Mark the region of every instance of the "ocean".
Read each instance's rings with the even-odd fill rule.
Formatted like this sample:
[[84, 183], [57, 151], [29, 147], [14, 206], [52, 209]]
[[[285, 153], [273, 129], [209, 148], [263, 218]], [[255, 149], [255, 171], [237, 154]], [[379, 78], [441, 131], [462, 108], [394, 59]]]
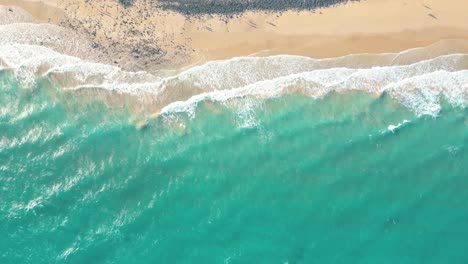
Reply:
[[0, 51], [0, 263], [437, 263], [467, 263], [465, 250], [468, 234], [468, 117], [468, 55], [453, 52], [440, 44], [395, 54], [364, 54], [321, 60], [296, 56], [247, 57], [211, 62], [182, 71], [156, 74], [124, 72], [116, 67], [87, 62], [34, 45], [1, 45]]

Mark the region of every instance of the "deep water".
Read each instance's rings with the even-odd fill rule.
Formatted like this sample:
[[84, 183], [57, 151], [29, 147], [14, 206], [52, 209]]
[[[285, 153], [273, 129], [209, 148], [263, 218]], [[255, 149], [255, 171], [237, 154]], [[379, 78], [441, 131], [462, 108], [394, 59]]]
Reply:
[[374, 263], [467, 263], [466, 244], [468, 233], [468, 110], [445, 105], [438, 116], [417, 116], [387, 96], [374, 97], [361, 92], [334, 93], [316, 100], [299, 95], [282, 96], [260, 101], [251, 98], [233, 99], [227, 104], [206, 101], [198, 106], [193, 117], [184, 113], [163, 116], [151, 121], [142, 129], [137, 129], [131, 111], [126, 108], [108, 108], [99, 98], [85, 102], [71, 92], [61, 91], [42, 79], [32, 90], [21, 88], [8, 73], [0, 72], [0, 263]]

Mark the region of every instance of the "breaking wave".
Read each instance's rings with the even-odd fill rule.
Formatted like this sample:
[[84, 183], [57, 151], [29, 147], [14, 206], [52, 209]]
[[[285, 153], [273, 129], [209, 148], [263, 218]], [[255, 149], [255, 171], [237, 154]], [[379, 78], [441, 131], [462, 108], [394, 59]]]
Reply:
[[77, 58], [90, 44], [69, 36], [70, 32], [62, 28], [46, 24], [17, 23], [0, 26], [0, 68], [7, 69], [13, 73], [24, 87], [33, 87], [36, 80], [46, 78], [57, 86], [70, 91], [93, 91], [97, 93], [111, 92], [130, 97], [138, 105], [164, 115], [180, 112], [192, 112], [198, 103], [205, 100], [225, 102], [233, 98], [251, 97], [260, 99], [290, 94], [300, 94], [314, 98], [321, 98], [332, 92], [363, 91], [378, 95], [386, 93], [419, 115], [436, 115], [441, 109], [439, 102], [443, 96], [452, 105], [465, 107], [468, 97], [468, 42], [461, 40], [444, 40], [427, 47], [408, 50], [400, 53], [370, 54], [355, 54], [337, 58], [317, 59], [300, 56], [281, 55], [265, 57], [240, 57], [222, 61], [211, 61], [168, 76], [160, 72], [128, 72], [117, 67]]
[[23, 9], [12, 6], [0, 6], [0, 13], [2, 14], [0, 17], [0, 25], [19, 23], [24, 22], [24, 23], [28, 23], [33, 22], [33, 19], [31, 15]]

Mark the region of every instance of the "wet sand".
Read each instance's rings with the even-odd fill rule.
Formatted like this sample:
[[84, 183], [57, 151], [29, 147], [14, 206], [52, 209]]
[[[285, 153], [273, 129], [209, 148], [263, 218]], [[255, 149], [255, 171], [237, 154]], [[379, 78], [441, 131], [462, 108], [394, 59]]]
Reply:
[[429, 45], [442, 39], [468, 39], [468, 23], [466, 23], [466, 12], [468, 4], [465, 0], [452, 0], [449, 5], [445, 0], [412, 1], [406, 0], [371, 0], [355, 2], [314, 10], [277, 12], [255, 11], [248, 11], [233, 17], [215, 14], [192, 17], [172, 11], [162, 10], [147, 1], [136, 2], [133, 6], [125, 8], [116, 1], [106, 0], [88, 3], [84, 0], [62, 1], [58, 0], [40, 1], [12, 0], [0, 0], [0, 4], [20, 6], [33, 15], [38, 21], [54, 23], [70, 28], [93, 39], [96, 49], [103, 49], [107, 55], [113, 58], [114, 63], [126, 69], [151, 71], [163, 68], [178, 68], [207, 61], [255, 54], [259, 56], [277, 54], [304, 55], [319, 58], [340, 56], [357, 53], [369, 53], [398, 52], [407, 49]]

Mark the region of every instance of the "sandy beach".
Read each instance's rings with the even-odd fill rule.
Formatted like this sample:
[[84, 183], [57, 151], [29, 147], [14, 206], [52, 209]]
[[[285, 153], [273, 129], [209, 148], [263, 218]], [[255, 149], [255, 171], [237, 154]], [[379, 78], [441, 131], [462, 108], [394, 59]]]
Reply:
[[278, 54], [305, 55], [318, 58], [333, 57], [357, 53], [369, 53], [398, 52], [407, 49], [429, 45], [442, 39], [468, 39], [468, 25], [466, 21], [466, 2], [462, 0], [452, 0], [449, 5], [443, 0], [412, 1], [402, 0], [372, 0], [353, 2], [314, 10], [273, 12], [269, 11], [248, 11], [232, 17], [215, 14], [202, 15], [191, 17], [172, 11], [162, 10], [147, 1], [140, 1], [129, 7], [122, 6], [118, 1], [106, 0], [92, 3], [82, 0], [61, 1], [57, 0], [41, 1], [14, 0], [0, 0], [0, 5], [12, 5], [20, 7], [30, 13], [39, 22], [49, 22], [69, 28], [91, 39], [97, 49], [103, 50], [107, 57], [111, 54], [113, 63], [127, 69], [140, 70], [174, 69], [207, 61], [255, 54], [259, 56]]

